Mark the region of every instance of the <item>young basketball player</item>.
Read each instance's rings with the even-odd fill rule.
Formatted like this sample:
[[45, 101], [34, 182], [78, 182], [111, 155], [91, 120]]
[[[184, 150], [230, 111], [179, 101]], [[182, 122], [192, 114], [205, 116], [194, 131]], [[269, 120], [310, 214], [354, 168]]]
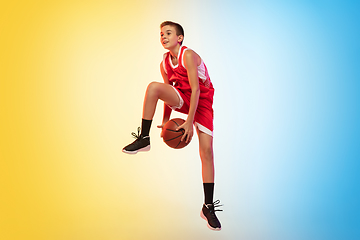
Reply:
[[200, 214], [208, 223], [208, 227], [213, 230], [221, 230], [221, 225], [215, 214], [215, 208], [220, 206], [218, 200], [213, 203], [214, 181], [213, 142], [213, 107], [212, 109], [214, 89], [212, 84], [206, 67], [199, 55], [192, 50], [182, 45], [184, 37], [184, 32], [182, 26], [174, 22], [166, 21], [161, 24], [160, 40], [163, 47], [169, 51], [165, 53], [160, 68], [164, 83], [153, 82], [149, 84], [144, 99], [141, 133], [138, 137], [133, 133], [137, 138], [134, 142], [123, 148], [123, 152], [130, 154], [134, 154], [140, 151], [150, 151], [150, 140], [149, 133], [158, 100], [160, 99], [164, 101], [164, 112], [162, 125], [158, 126], [161, 129], [170, 118], [171, 111], [174, 110], [187, 114], [187, 120], [176, 130], [183, 129], [185, 132], [181, 141], [190, 141], [193, 135], [193, 125], [195, 125], [199, 140], [200, 156], [202, 163], [202, 173], [205, 201]]

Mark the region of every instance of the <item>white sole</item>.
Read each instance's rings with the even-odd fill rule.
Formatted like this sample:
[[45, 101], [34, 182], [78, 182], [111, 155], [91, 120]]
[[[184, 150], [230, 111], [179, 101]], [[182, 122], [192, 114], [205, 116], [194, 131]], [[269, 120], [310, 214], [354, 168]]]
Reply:
[[127, 151], [124, 149], [121, 151], [128, 154], [135, 154], [139, 152], [143, 152], [150, 151], [150, 147], [151, 148], [149, 144], [148, 146], [147, 146], [136, 151]]
[[210, 226], [205, 215], [204, 216], [202, 209], [200, 213], [201, 218], [203, 218], [207, 223], [208, 228], [215, 231], [219, 231], [222, 229], [220, 228], [214, 228]]

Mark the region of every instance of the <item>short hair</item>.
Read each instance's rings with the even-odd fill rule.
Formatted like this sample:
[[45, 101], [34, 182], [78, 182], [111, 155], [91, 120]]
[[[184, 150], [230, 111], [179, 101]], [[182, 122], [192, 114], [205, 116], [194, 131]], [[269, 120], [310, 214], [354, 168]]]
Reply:
[[[167, 25], [174, 27], [176, 31], [176, 34], [177, 36], [182, 35], [184, 36], [184, 32], [183, 28], [180, 24], [170, 21], [165, 21], [160, 24], [160, 28], [164, 27], [165, 26], [169, 26]], [[182, 45], [182, 41], [181, 40], [180, 45]]]

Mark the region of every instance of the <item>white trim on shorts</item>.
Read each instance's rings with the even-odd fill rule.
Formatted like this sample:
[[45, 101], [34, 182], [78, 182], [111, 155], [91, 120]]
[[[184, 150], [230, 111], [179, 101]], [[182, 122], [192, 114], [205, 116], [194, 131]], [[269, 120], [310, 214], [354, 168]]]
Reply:
[[[175, 87], [171, 85], [175, 91], [178, 96], [180, 100], [179, 104], [176, 106], [171, 106], [167, 104], [170, 108], [174, 110], [179, 109], [181, 109], [184, 103], [184, 101], [179, 92]], [[194, 124], [199, 130], [200, 131], [211, 136], [213, 136], [213, 132], [209, 129], [197, 122], [194, 123]]]
[[213, 136], [213, 132], [209, 129], [197, 122], [194, 123], [197, 128], [202, 132], [211, 136]]
[[170, 85], [175, 91], [179, 98], [179, 100], [180, 100], [178, 105], [176, 106], [171, 106], [167, 104], [170, 108], [174, 110], [179, 109], [181, 109], [184, 103], [184, 101], [180, 94], [176, 88], [174, 86]]

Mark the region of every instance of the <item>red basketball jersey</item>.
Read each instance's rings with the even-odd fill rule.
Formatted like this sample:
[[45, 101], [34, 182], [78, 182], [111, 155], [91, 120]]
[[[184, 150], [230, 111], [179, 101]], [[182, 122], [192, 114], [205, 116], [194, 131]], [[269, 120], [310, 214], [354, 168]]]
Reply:
[[[213, 101], [214, 89], [207, 70], [206, 66], [201, 59], [201, 63], [198, 67], [198, 72], [200, 92], [199, 100], [197, 109], [195, 115], [194, 119], [195, 123], [199, 128], [202, 131], [212, 136], [213, 126], [213, 107], [212, 109]], [[183, 100], [184, 104], [179, 108], [175, 108], [174, 110], [187, 114], [189, 110], [191, 93], [191, 89], [186, 68], [183, 59], [185, 51], [190, 49], [182, 45], [179, 50], [178, 57], [178, 64], [174, 66], [171, 61], [170, 52], [164, 53], [163, 66], [164, 70], [168, 77], [170, 84], [173, 85], [180, 95]]]

